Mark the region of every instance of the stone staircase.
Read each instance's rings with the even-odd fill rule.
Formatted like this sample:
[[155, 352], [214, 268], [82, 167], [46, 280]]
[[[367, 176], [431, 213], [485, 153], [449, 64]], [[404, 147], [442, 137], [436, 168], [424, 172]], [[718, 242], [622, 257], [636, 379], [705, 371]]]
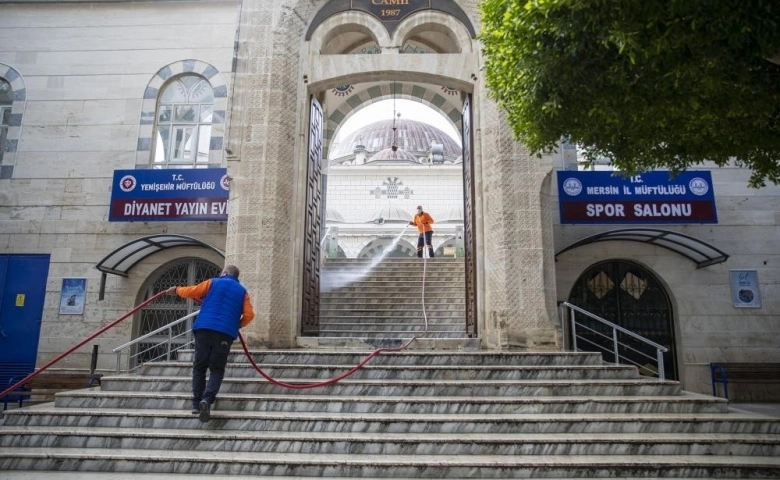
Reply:
[[[371, 269], [371, 260], [349, 259], [327, 259], [321, 274], [320, 337], [354, 337], [372, 339], [382, 338], [387, 339], [409, 338], [426, 330], [422, 300], [423, 260], [416, 258], [386, 258]], [[465, 331], [465, 272], [462, 258], [436, 258], [428, 259], [425, 265], [425, 310], [428, 320], [427, 339], [446, 339], [467, 338]]]
[[[354, 375], [332, 386], [303, 390], [279, 389], [256, 374], [241, 351], [233, 351], [222, 390], [209, 423], [202, 424], [190, 411], [191, 352], [185, 352], [177, 362], [147, 363], [138, 375], [104, 376], [101, 387], [57, 394], [55, 402], [6, 412], [0, 430], [0, 478], [62, 478], [69, 471], [83, 478], [100, 471], [100, 478], [181, 478], [176, 475], [203, 474], [209, 478], [252, 477], [415, 479], [531, 478], [536, 479], [608, 478], [780, 478], [780, 419], [731, 409], [723, 399], [681, 392], [678, 383], [639, 377], [635, 368], [601, 363], [599, 355], [588, 353], [496, 353], [480, 351], [409, 351], [381, 354]], [[306, 383], [327, 379], [359, 363], [367, 351], [253, 351], [253, 357], [269, 375], [288, 381]]]

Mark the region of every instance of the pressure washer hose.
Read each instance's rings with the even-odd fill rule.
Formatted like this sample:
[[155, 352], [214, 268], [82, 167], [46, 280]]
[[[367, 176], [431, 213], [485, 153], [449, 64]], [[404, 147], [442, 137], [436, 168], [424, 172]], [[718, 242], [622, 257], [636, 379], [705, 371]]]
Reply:
[[[427, 275], [427, 269], [428, 249], [426, 244], [423, 248], [423, 269], [421, 293], [421, 302], [425, 327], [422, 333], [411, 338], [399, 347], [382, 347], [369, 354], [350, 370], [338, 376], [320, 382], [305, 384], [297, 384], [276, 380], [266, 373], [257, 365], [248, 349], [244, 339], [240, 332], [238, 337], [247, 358], [255, 370], [263, 377], [271, 383], [278, 386], [290, 389], [301, 390], [316, 388], [334, 384], [343, 379], [348, 377], [359, 370], [373, 358], [381, 353], [388, 352], [396, 352], [404, 350], [410, 346], [414, 341], [425, 336], [428, 331], [428, 320], [425, 305], [425, 286]], [[408, 227], [407, 225], [399, 235], [399, 237], [405, 232]]]

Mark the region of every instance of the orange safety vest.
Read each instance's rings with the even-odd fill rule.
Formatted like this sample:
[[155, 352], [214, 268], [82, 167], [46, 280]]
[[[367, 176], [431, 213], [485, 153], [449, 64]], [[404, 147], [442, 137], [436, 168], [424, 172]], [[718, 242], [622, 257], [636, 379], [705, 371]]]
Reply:
[[415, 215], [412, 223], [417, 226], [418, 232], [421, 233], [432, 231], [431, 225], [435, 222], [432, 218], [427, 212], [423, 212], [423, 213]]

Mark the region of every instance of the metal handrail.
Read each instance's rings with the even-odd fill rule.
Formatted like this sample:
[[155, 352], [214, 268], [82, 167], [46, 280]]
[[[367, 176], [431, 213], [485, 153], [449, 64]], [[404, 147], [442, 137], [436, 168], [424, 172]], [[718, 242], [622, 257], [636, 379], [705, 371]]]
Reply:
[[189, 314], [144, 335], [130, 341], [113, 349], [112, 352], [117, 355], [116, 372], [121, 373], [122, 355], [123, 351], [128, 350], [145, 340], [162, 332], [168, 331], [168, 339], [159, 343], [148, 349], [133, 355], [128, 354], [128, 372], [133, 370], [139, 366], [130, 369], [130, 360], [134, 357], [153, 349], [163, 344], [167, 344], [167, 349], [165, 353], [159, 355], [151, 360], [156, 360], [163, 357], [170, 359], [171, 354], [192, 342], [188, 342], [175, 348], [171, 348], [173, 340], [188, 334], [191, 330], [182, 333], [177, 335], [173, 335], [173, 327], [197, 315], [201, 311], [198, 310]]
[[4, 397], [8, 394], [14, 391], [50, 367], [88, 343], [90, 341], [117, 325], [132, 315], [137, 311], [154, 301], [166, 293], [163, 291], [154, 295], [120, 317], [96, 331], [77, 344], [48, 362], [44, 365], [9, 387], [0, 392], [0, 398]]
[[[577, 339], [577, 326], [590, 330], [597, 334], [606, 338], [610, 337], [600, 332], [594, 330], [581, 323], [577, 322], [575, 312], [578, 312], [611, 328], [612, 333], [611, 338], [613, 344], [613, 352], [615, 359], [615, 363], [620, 364], [621, 357], [630, 363], [643, 368], [643, 367], [630, 359], [620, 355], [619, 350], [620, 345], [627, 349], [633, 350], [643, 356], [656, 361], [659, 380], [665, 380], [665, 373], [663, 359], [663, 354], [669, 351], [667, 348], [631, 331], [568, 302], [563, 302], [559, 305], [570, 309], [570, 317], [572, 337], [573, 344], [572, 349], [578, 352]], [[655, 358], [618, 341], [618, 331], [646, 344], [655, 348], [656, 352]], [[583, 337], [582, 340], [595, 345], [602, 349], [597, 343]]]

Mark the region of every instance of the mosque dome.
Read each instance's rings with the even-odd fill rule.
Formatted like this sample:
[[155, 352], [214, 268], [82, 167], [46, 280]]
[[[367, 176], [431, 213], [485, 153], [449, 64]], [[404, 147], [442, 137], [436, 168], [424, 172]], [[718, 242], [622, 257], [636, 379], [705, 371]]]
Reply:
[[328, 208], [326, 208], [326, 222], [340, 223], [344, 223], [345, 222], [344, 218], [338, 211]]
[[401, 209], [396, 207], [388, 206], [374, 213], [368, 223], [390, 223], [403, 222], [408, 223], [414, 216]]
[[431, 125], [413, 120], [399, 119], [395, 121], [396, 133], [393, 132], [393, 119], [375, 122], [359, 129], [347, 136], [331, 148], [328, 158], [335, 159], [353, 154], [359, 146], [363, 146], [367, 152], [378, 152], [393, 147], [394, 137], [399, 151], [403, 150], [417, 158], [424, 157], [431, 148], [432, 143], [443, 145], [444, 158], [454, 162], [462, 153], [461, 148], [455, 140], [441, 130]]
[[386, 148], [372, 155], [367, 161], [367, 163], [377, 163], [375, 162], [384, 163], [420, 163], [418, 159], [412, 154], [400, 148], [393, 151], [392, 148]]
[[439, 223], [462, 223], [464, 218], [463, 211], [463, 207], [453, 207], [446, 212], [442, 215], [440, 215], [440, 218], [436, 220]]

